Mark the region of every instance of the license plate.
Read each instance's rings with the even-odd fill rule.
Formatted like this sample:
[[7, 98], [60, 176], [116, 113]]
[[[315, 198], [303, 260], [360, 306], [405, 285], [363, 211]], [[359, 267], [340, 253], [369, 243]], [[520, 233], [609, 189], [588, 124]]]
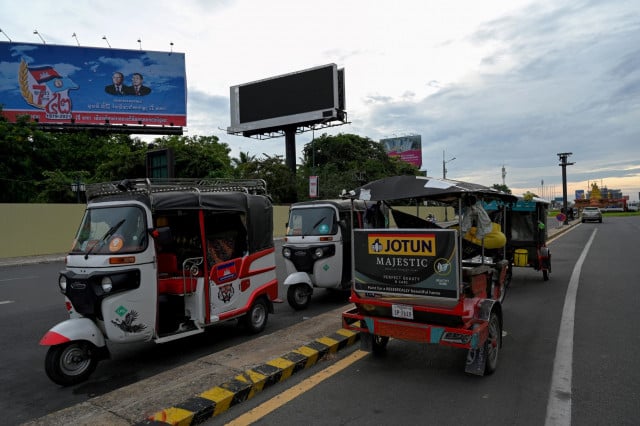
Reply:
[[412, 306], [406, 305], [401, 305], [393, 304], [392, 307], [392, 316], [396, 318], [411, 319], [413, 319], [413, 310]]

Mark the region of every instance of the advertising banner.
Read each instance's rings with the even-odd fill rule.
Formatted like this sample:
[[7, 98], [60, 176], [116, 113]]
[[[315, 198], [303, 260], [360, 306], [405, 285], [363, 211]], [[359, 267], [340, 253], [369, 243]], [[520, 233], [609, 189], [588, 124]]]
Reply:
[[185, 58], [183, 53], [68, 46], [7, 42], [0, 42], [0, 101], [4, 117], [14, 122], [19, 115], [27, 115], [41, 123], [119, 124], [166, 126], [186, 126], [186, 91]]
[[317, 198], [318, 196], [318, 176], [309, 176], [309, 197], [312, 198]]
[[438, 297], [454, 299], [458, 297], [458, 264], [456, 234], [456, 230], [432, 229], [427, 230], [415, 229], [387, 229], [364, 230], [357, 229], [354, 234], [355, 290], [360, 292], [409, 297], [414, 296], [427, 297]]
[[401, 160], [414, 165], [418, 168], [422, 167], [421, 135], [412, 135], [406, 136], [385, 139], [381, 139], [380, 142], [389, 156], [398, 156]]

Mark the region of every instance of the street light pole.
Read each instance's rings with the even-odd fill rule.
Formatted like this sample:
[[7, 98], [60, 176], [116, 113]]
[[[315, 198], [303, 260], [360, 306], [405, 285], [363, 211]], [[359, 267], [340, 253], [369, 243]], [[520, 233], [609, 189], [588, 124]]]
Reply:
[[446, 179], [446, 172], [447, 174], [446, 164], [456, 159], [456, 157], [454, 157], [450, 159], [445, 161], [445, 152], [443, 149], [442, 171], [443, 180], [444, 179]]
[[77, 199], [77, 203], [80, 203], [80, 194], [81, 192], [85, 192], [85, 184], [83, 183], [78, 179], [76, 179], [76, 181], [71, 184], [71, 190], [76, 193]]

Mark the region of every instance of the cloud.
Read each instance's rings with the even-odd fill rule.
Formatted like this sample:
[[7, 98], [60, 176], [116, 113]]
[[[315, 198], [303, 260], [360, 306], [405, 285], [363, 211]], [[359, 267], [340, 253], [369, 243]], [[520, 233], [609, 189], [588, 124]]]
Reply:
[[[378, 137], [392, 129], [414, 129], [423, 136], [424, 163], [438, 171], [444, 151], [457, 159], [447, 167], [458, 178], [478, 177], [486, 184], [499, 183], [500, 165], [507, 163], [508, 176], [520, 187], [537, 187], [541, 176], [551, 174], [549, 181], [559, 181], [556, 153], [570, 151], [576, 163], [569, 172], [580, 180], [637, 175], [639, 151], [635, 142], [639, 137], [638, 92], [640, 85], [640, 55], [635, 43], [640, 37], [640, 26], [627, 24], [615, 31], [599, 32], [603, 28], [614, 26], [624, 4], [619, 2], [612, 9], [597, 2], [581, 2], [556, 8], [531, 6], [519, 14], [514, 14], [486, 23], [468, 39], [476, 46], [498, 46], [483, 58], [478, 73], [471, 79], [444, 86], [436, 93], [419, 100], [396, 101], [382, 93], [368, 98], [371, 112], [363, 126], [375, 129]], [[593, 23], [590, 27], [582, 28], [581, 22]]]

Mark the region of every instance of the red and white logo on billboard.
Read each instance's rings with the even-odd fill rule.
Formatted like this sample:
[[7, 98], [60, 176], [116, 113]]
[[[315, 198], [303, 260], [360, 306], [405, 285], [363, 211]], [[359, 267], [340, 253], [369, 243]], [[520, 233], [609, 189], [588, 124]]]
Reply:
[[49, 65], [33, 67], [22, 60], [19, 69], [19, 74], [18, 78], [20, 85], [21, 94], [28, 104], [45, 111], [46, 118], [54, 120], [68, 120], [72, 118], [72, 102], [69, 96], [69, 90], [78, 89], [77, 85], [67, 77], [61, 75], [54, 67]]

